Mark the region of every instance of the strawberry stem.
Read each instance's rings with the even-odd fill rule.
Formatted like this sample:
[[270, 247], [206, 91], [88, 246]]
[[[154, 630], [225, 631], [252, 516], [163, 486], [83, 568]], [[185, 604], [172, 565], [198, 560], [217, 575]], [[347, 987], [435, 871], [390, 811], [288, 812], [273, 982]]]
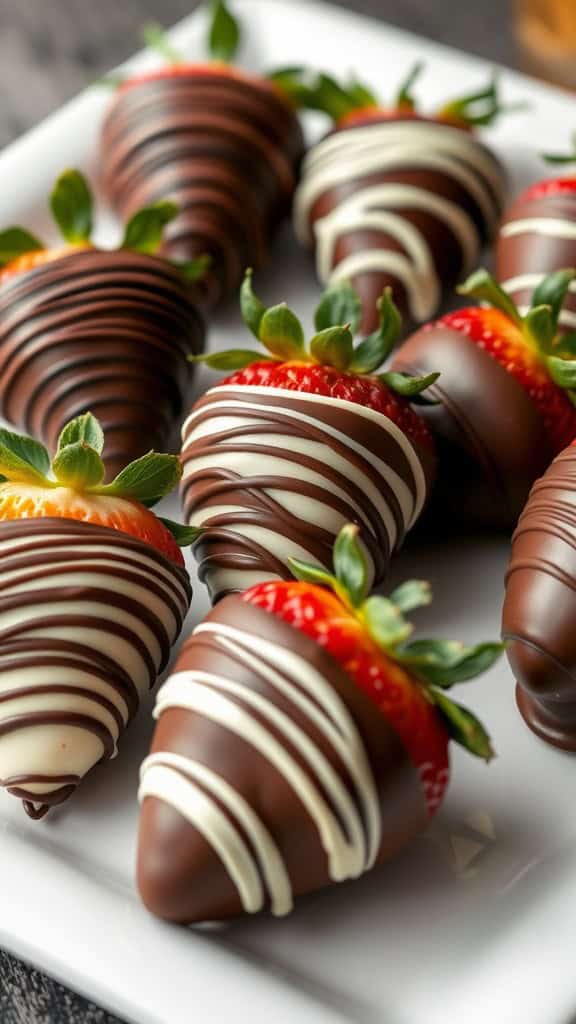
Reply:
[[339, 534], [334, 547], [334, 575], [319, 567], [293, 559], [289, 563], [293, 575], [300, 581], [329, 588], [338, 596], [347, 610], [359, 620], [382, 652], [407, 670], [419, 684], [442, 718], [449, 734], [472, 753], [488, 761], [493, 755], [492, 745], [484, 728], [472, 713], [454, 702], [443, 692], [455, 684], [469, 680], [488, 670], [500, 656], [504, 648], [502, 643], [483, 643], [470, 647], [454, 641], [426, 639], [409, 642], [414, 627], [403, 616], [407, 612], [431, 603], [430, 585], [420, 580], [406, 581], [387, 598], [375, 595], [369, 596], [368, 566], [357, 525], [347, 524]]

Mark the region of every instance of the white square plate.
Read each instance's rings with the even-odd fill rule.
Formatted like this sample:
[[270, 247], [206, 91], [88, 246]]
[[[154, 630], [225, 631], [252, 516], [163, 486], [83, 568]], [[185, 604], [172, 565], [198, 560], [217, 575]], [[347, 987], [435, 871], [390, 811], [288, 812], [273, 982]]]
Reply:
[[[28, 822], [12, 797], [0, 800], [0, 943], [137, 1024], [185, 1024], [238, 1018], [256, 1024], [318, 1024], [335, 1020], [385, 1022], [389, 1024], [565, 1024], [576, 1007], [576, 818], [573, 814], [575, 761], [539, 743], [523, 726], [514, 708], [512, 677], [503, 661], [483, 682], [469, 686], [469, 702], [490, 726], [500, 758], [489, 768], [457, 752], [454, 756], [454, 781], [437, 823], [396, 862], [358, 883], [339, 887], [305, 900], [288, 920], [251, 919], [221, 930], [188, 931], [154, 921], [140, 905], [133, 885], [137, 772], [152, 733], [148, 707], [124, 740], [118, 760], [99, 769], [83, 786], [74, 802], [42, 824]], [[249, 40], [245, 61], [253, 67], [319, 63], [340, 73], [352, 68], [387, 97], [416, 58], [429, 63], [421, 88], [429, 105], [482, 83], [491, 69], [483, 62], [371, 21], [305, 0], [235, 0]], [[94, 172], [99, 124], [108, 99], [105, 90], [92, 88], [0, 155], [0, 224], [22, 222], [39, 232], [47, 229], [45, 198], [56, 175], [67, 165]], [[501, 539], [478, 538], [408, 549], [394, 567], [395, 579], [413, 573], [431, 578], [437, 594], [436, 606], [421, 618], [426, 628], [471, 641], [497, 635], [508, 545]], [[545, 173], [533, 149], [564, 149], [574, 125], [575, 99], [505, 70], [501, 79], [507, 101], [530, 99], [531, 110], [506, 118], [487, 135], [510, 169], [513, 190]], [[318, 296], [311, 265], [285, 233], [277, 248], [274, 268], [259, 277], [258, 288], [270, 301], [290, 300], [308, 317]], [[193, 58], [202, 52], [203, 16], [195, 14], [174, 31], [174, 42]], [[238, 345], [239, 320], [234, 303], [212, 326], [211, 345], [219, 347]], [[208, 607], [201, 587], [197, 587], [190, 622], [196, 622]], [[99, 237], [113, 245], [117, 234], [110, 219], [102, 218]], [[148, 55], [135, 60], [139, 67], [155, 61]]]

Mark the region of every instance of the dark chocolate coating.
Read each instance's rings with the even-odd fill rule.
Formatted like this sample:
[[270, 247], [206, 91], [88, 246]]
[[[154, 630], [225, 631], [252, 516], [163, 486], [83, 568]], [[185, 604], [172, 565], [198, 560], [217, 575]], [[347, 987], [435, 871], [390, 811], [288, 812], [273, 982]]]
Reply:
[[[501, 180], [501, 190], [497, 194], [478, 166], [462, 161], [466, 169], [487, 193], [492, 214], [489, 222], [473, 191], [442, 168], [429, 166], [406, 166], [390, 169], [386, 167], [387, 146], [382, 146], [383, 170], [360, 175], [325, 190], [310, 207], [309, 218], [313, 238], [315, 224], [332, 212], [344, 201], [367, 187], [389, 184], [405, 185], [433, 195], [448, 202], [467, 216], [476, 235], [477, 259], [483, 247], [491, 238], [502, 209], [502, 197], [505, 186], [504, 170], [496, 159], [481, 143], [466, 132], [466, 137], [481, 153], [489, 158]], [[452, 226], [432, 208], [411, 204], [408, 198], [404, 204], [391, 206], [390, 211], [401, 218], [418, 233], [431, 254], [436, 276], [443, 292], [448, 293], [469, 269], [464, 264], [462, 247]], [[414, 326], [417, 322], [410, 307], [408, 292], [401, 278], [391, 271], [373, 270], [351, 275], [351, 282], [362, 298], [364, 311], [361, 328], [367, 333], [376, 329], [378, 321], [377, 302], [385, 287], [390, 287], [407, 326]], [[334, 250], [333, 268], [349, 256], [372, 248], [396, 252], [411, 260], [411, 255], [399, 238], [381, 229], [351, 229], [340, 234]], [[329, 136], [345, 134], [349, 137], [351, 158], [354, 154], [354, 132], [371, 125], [402, 123], [412, 123], [416, 132], [419, 125], [437, 126], [439, 134], [447, 129], [458, 132], [466, 130], [424, 118], [383, 117], [346, 124]], [[373, 203], [372, 210], [386, 210], [385, 203]], [[443, 152], [440, 140], [438, 151], [434, 156]], [[438, 309], [430, 311], [431, 317]]]
[[169, 447], [189, 395], [192, 368], [186, 357], [203, 351], [204, 325], [183, 276], [164, 259], [125, 251], [84, 250], [73, 253], [0, 283], [0, 391], [3, 416], [21, 430], [39, 438], [52, 450], [65, 423], [89, 409], [101, 420], [106, 436], [105, 458], [110, 476], [152, 448], [162, 451]]
[[[262, 754], [236, 734], [189, 710], [177, 707], [162, 712], [153, 741], [152, 752], [173, 752], [212, 768], [248, 801], [276, 842], [285, 863], [296, 897], [330, 884], [327, 859], [313, 820], [284, 776]], [[270, 614], [233, 595], [224, 599], [209, 615], [206, 621], [221, 623], [246, 632], [255, 638], [254, 649], [258, 651], [258, 637], [302, 656], [328, 680], [345, 705], [361, 735], [373, 773], [382, 813], [382, 835], [378, 863], [393, 856], [426, 825], [426, 809], [417, 773], [395, 733], [383, 717], [330, 656], [314, 641]], [[243, 913], [237, 890], [212, 847], [174, 807], [155, 797], [145, 797], [141, 811], [138, 862], [138, 884], [144, 904], [159, 917], [184, 923], [226, 919]], [[358, 799], [349, 771], [325, 736], [262, 676], [257, 674], [212, 640], [213, 634], [199, 633], [189, 638], [179, 656], [175, 671], [199, 670], [221, 675], [269, 698], [315, 741], [337, 772], [353, 799]]]
[[439, 404], [418, 407], [437, 440], [439, 465], [436, 487], [432, 494], [428, 515], [436, 522], [449, 523], [450, 530], [458, 524], [506, 529], [514, 528], [534, 480], [545, 471], [554, 455], [550, 440], [538, 411], [523, 388], [496, 360], [459, 332], [439, 324], [419, 330], [405, 342], [393, 360], [393, 369], [417, 376], [439, 370], [441, 377], [426, 393]]
[[518, 705], [526, 722], [535, 733], [553, 745], [576, 753], [576, 448], [571, 445], [557, 457], [542, 478], [535, 483], [514, 535], [506, 583], [506, 595], [503, 612], [502, 630], [511, 667], [516, 676]]
[[238, 287], [246, 266], [259, 267], [265, 263], [272, 234], [280, 220], [288, 214], [304, 144], [301, 128], [293, 107], [267, 82], [209, 68], [189, 68], [189, 72], [148, 78], [120, 89], [106, 117], [102, 133], [101, 158], [104, 188], [114, 207], [125, 220], [143, 206], [168, 197], [180, 205], [180, 214], [166, 229], [165, 254], [187, 261], [207, 252], [213, 263], [203, 283], [207, 306], [217, 302], [222, 295]]
[[[498, 237], [496, 249], [496, 273], [499, 281], [505, 283], [526, 274], [537, 275], [541, 277], [560, 269], [576, 267], [576, 233], [574, 238], [561, 238], [553, 233], [531, 230], [508, 236], [501, 230], [508, 225], [526, 220], [537, 219], [559, 220], [576, 229], [576, 195], [565, 193], [526, 199], [522, 194], [505, 214]], [[509, 288], [509, 293], [519, 307], [531, 306], [533, 286]], [[564, 305], [565, 310], [576, 316], [576, 293], [568, 292]], [[562, 324], [562, 317], [559, 324], [573, 330], [574, 324]]]

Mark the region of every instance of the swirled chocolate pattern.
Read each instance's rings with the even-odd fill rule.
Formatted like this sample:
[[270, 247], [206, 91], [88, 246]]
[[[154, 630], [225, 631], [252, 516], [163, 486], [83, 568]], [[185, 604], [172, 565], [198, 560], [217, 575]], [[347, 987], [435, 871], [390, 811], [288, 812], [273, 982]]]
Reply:
[[106, 119], [102, 133], [101, 158], [105, 190], [117, 210], [125, 220], [140, 207], [168, 197], [179, 203], [180, 214], [166, 230], [165, 252], [174, 258], [191, 259], [208, 252], [213, 263], [203, 284], [208, 305], [239, 286], [246, 266], [259, 267], [266, 261], [271, 234], [280, 220], [288, 214], [304, 143], [296, 111], [269, 82], [208, 68], [190, 68], [189, 73], [151, 77], [129, 83], [118, 92]]
[[3, 416], [20, 429], [42, 440], [54, 451], [60, 431], [67, 422], [88, 409], [98, 416], [107, 435], [106, 462], [111, 475], [150, 449], [167, 450], [188, 396], [191, 374], [187, 355], [202, 351], [204, 327], [181, 275], [164, 260], [127, 251], [107, 252], [86, 249], [58, 259], [0, 283], [0, 396]]
[[438, 310], [444, 289], [449, 289], [477, 264], [481, 248], [494, 232], [502, 207], [505, 183], [503, 170], [495, 158], [470, 132], [434, 121], [385, 119], [352, 125], [330, 134], [307, 154], [295, 204], [295, 227], [301, 242], [315, 248], [318, 276], [325, 285], [350, 278], [365, 303], [364, 330], [376, 329], [376, 302], [385, 286], [391, 286], [403, 314], [415, 323], [429, 320]]
[[415, 446], [384, 414], [344, 400], [268, 387], [220, 385], [210, 390], [197, 404], [183, 426], [183, 474], [182, 495], [187, 521], [205, 531], [193, 548], [200, 564], [199, 575], [208, 585], [214, 601], [229, 591], [243, 590], [257, 582], [274, 578], [291, 578], [287, 563], [290, 556], [312, 561], [331, 569], [333, 544], [340, 529], [347, 521], [358, 521], [370, 563], [372, 582], [383, 580], [390, 557], [423, 509], [433, 471], [433, 454]]
[[22, 800], [30, 817], [42, 817], [49, 808], [68, 799], [87, 772], [100, 761], [115, 756], [118, 739], [137, 709], [141, 698], [152, 686], [167, 664], [171, 647], [180, 632], [191, 598], [187, 573], [146, 544], [118, 531], [68, 519], [47, 518], [0, 522], [0, 785]]
[[187, 922], [217, 919], [268, 908], [277, 916], [290, 912], [294, 896], [333, 882], [356, 878], [392, 854], [425, 825], [426, 811], [417, 776], [394, 732], [337, 664], [312, 640], [262, 610], [230, 595], [207, 617], [184, 646], [174, 672], [159, 692], [155, 713], [158, 722], [151, 753], [142, 766], [140, 793], [142, 806], [138, 875], [140, 890], [147, 907], [160, 916]]
[[[576, 195], [564, 192], [534, 197], [527, 195], [520, 196], [507, 212], [499, 231], [496, 253], [497, 276], [502, 285], [511, 296], [523, 314], [529, 310], [533, 291], [545, 276], [559, 269], [576, 267]], [[561, 327], [572, 331], [576, 329], [576, 284], [572, 283], [559, 320]]]
[[513, 538], [512, 552], [506, 580], [506, 595], [503, 613], [503, 636], [507, 643], [507, 654], [518, 683], [517, 698], [520, 711], [532, 730], [552, 744], [576, 753], [576, 447], [570, 446], [557, 457], [544, 475], [534, 486]]

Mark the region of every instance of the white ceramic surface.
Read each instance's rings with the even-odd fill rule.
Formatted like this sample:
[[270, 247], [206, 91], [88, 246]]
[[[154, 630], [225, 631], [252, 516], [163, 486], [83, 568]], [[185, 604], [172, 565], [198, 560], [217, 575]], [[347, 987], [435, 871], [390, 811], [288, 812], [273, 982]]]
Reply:
[[[138, 766], [147, 749], [152, 727], [146, 707], [122, 744], [118, 759], [95, 772], [67, 807], [43, 823], [28, 822], [14, 799], [0, 798], [0, 943], [137, 1024], [183, 1024], [237, 1020], [271, 1024], [369, 1021], [390, 1024], [565, 1024], [576, 1008], [573, 954], [576, 944], [576, 820], [573, 814], [574, 760], [539, 743], [522, 725], [513, 704], [513, 680], [504, 662], [481, 683], [471, 683], [466, 698], [491, 727], [499, 758], [488, 768], [463, 754], [454, 755], [454, 781], [438, 821], [400, 860], [356, 884], [342, 886], [305, 900], [288, 920], [251, 919], [223, 930], [187, 931], [155, 922], [140, 906], [132, 882], [137, 811], [135, 797]], [[424, 56], [429, 66], [421, 86], [430, 103], [479, 85], [490, 69], [481, 61], [308, 0], [236, 0], [250, 41], [245, 61], [263, 67], [320, 62], [336, 71], [352, 68], [389, 96], [411, 63]], [[410, 545], [394, 567], [395, 579], [413, 573], [430, 577], [438, 596], [434, 608], [420, 617], [424, 628], [472, 641], [497, 634], [507, 547], [502, 540], [475, 538], [420, 548]], [[67, 164], [94, 169], [98, 127], [108, 96], [93, 87], [0, 156], [0, 224], [21, 221], [39, 232], [46, 226], [44, 198], [55, 175]], [[505, 119], [487, 135], [510, 168], [513, 189], [545, 173], [533, 149], [565, 148], [574, 125], [574, 98], [505, 71], [501, 78], [507, 100], [530, 99], [532, 110]], [[275, 269], [259, 277], [258, 288], [269, 301], [290, 300], [308, 316], [318, 295], [310, 261], [297, 250], [287, 231], [277, 247]], [[233, 303], [211, 328], [214, 348], [244, 343]], [[174, 31], [174, 41], [192, 56], [200, 54], [205, 21], [198, 14]], [[197, 586], [190, 624], [202, 617], [208, 602]], [[101, 238], [114, 241], [110, 220], [102, 220]]]

